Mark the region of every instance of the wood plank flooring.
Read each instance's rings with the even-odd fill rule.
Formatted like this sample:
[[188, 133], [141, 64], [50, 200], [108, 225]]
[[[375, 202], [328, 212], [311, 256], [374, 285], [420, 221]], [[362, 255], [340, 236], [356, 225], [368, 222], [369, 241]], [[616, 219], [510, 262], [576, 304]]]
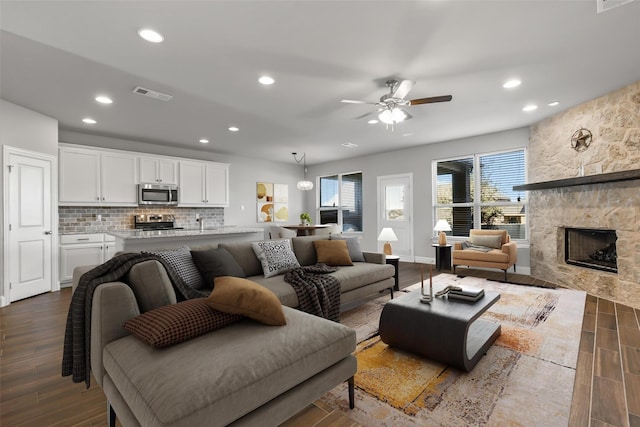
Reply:
[[[65, 321], [71, 293], [68, 288], [56, 293], [49, 293], [14, 303], [0, 310], [0, 426], [106, 426], [106, 400], [100, 387], [93, 382], [88, 391], [83, 384], [74, 384], [69, 378], [61, 378], [60, 369]], [[640, 330], [639, 326], [640, 310], [589, 295], [586, 304], [570, 421], [570, 426], [640, 426]], [[353, 420], [317, 401], [285, 423], [286, 427], [306, 426], [349, 427], [358, 425]], [[420, 280], [420, 264], [400, 262], [400, 288], [416, 283]], [[509, 280], [522, 283], [534, 283], [531, 277], [509, 273]], [[464, 273], [491, 276], [493, 272], [470, 270]], [[504, 274], [498, 271], [493, 278], [500, 281]]]

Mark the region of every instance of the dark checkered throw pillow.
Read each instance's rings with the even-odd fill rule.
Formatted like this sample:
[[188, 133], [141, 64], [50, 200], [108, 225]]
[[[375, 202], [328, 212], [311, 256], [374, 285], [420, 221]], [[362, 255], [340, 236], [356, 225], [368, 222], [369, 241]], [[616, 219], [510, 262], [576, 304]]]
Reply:
[[243, 316], [221, 312], [210, 307], [206, 302], [207, 298], [197, 298], [153, 309], [125, 322], [124, 327], [140, 340], [153, 347], [160, 348], [180, 343], [241, 320]]
[[182, 247], [172, 250], [165, 251], [147, 252], [148, 253], [154, 254], [160, 257], [175, 270], [176, 274], [184, 281], [185, 285], [193, 289], [203, 289], [204, 285], [202, 277], [193, 260], [190, 249], [187, 245]]

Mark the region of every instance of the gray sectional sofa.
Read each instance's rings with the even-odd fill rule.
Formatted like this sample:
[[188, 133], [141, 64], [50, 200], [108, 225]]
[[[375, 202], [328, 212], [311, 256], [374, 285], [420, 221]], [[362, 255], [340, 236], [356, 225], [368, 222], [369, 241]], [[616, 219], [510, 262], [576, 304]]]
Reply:
[[[283, 326], [269, 326], [247, 319], [170, 347], [158, 349], [149, 346], [130, 334], [123, 326], [126, 321], [150, 310], [176, 303], [176, 296], [166, 271], [160, 262], [153, 260], [143, 261], [133, 266], [121, 282], [106, 283], [97, 287], [92, 301], [91, 340], [91, 368], [96, 381], [101, 385], [109, 402], [109, 425], [115, 425], [116, 415], [123, 426], [198, 426], [248, 425], [263, 426], [278, 425], [342, 382], [349, 381], [349, 401], [353, 408], [353, 377], [357, 369], [357, 362], [353, 354], [356, 343], [355, 331], [340, 324], [296, 310], [297, 296], [281, 275], [265, 279], [249, 243], [220, 244], [234, 256], [249, 278], [272, 290], [282, 302], [287, 324]], [[340, 281], [343, 307], [355, 304], [364, 297], [393, 287], [394, 267], [385, 264], [384, 254], [364, 253], [367, 262], [356, 262], [333, 273]], [[316, 263], [312, 241], [321, 237], [293, 237], [292, 245], [301, 266]], [[74, 287], [81, 275], [88, 267], [74, 271]]]

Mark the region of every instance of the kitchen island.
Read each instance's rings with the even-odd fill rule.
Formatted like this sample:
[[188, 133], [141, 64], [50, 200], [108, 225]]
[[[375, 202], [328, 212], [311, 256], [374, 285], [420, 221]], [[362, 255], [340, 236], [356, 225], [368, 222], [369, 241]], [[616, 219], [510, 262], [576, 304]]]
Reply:
[[216, 245], [223, 242], [254, 241], [264, 240], [264, 230], [260, 228], [229, 226], [202, 230], [193, 229], [155, 230], [150, 231], [136, 230], [128, 230], [106, 231], [105, 233], [115, 237], [116, 241], [115, 247], [116, 251], [134, 252], [177, 248], [185, 245], [191, 248], [206, 245]]

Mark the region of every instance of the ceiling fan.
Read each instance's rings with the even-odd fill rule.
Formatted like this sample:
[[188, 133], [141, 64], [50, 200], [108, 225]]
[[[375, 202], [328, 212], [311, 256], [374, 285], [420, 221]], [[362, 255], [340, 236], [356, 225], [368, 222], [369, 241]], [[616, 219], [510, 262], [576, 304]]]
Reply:
[[442, 102], [448, 102], [452, 100], [452, 96], [448, 95], [408, 100], [404, 99], [416, 83], [410, 80], [404, 80], [400, 82], [394, 79], [386, 80], [386, 85], [389, 89], [389, 93], [382, 96], [379, 102], [371, 102], [356, 100], [345, 99], [341, 100], [342, 103], [357, 104], [370, 104], [380, 107], [376, 110], [357, 117], [354, 119], [360, 119], [375, 113], [377, 110], [379, 120], [388, 125], [393, 125], [413, 117], [401, 107]]

